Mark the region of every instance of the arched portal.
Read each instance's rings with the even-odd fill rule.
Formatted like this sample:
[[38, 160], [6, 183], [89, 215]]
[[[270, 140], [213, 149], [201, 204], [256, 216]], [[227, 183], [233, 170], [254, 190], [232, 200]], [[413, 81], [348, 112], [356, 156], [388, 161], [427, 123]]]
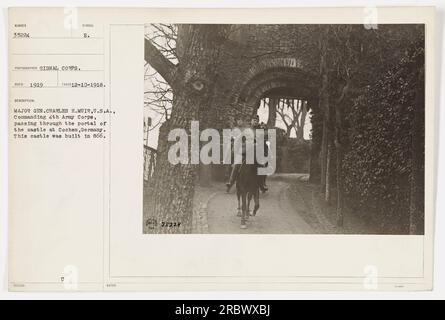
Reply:
[[237, 90], [233, 95], [233, 105], [243, 109], [241, 114], [250, 115], [255, 113], [261, 99], [269, 95], [273, 95], [277, 97], [301, 99], [309, 101], [313, 101], [317, 96], [317, 86], [316, 79], [308, 72], [301, 68], [299, 61], [293, 58], [276, 58], [274, 59], [264, 59], [259, 63], [254, 65], [248, 70], [240, 83]]
[[[304, 70], [296, 58], [279, 58], [277, 59], [265, 59], [254, 65], [246, 72], [234, 97], [234, 107], [241, 109], [243, 115], [248, 118], [257, 113], [261, 102], [272, 99], [281, 103], [285, 100], [294, 107], [294, 103], [298, 110], [293, 110], [294, 119], [299, 119], [299, 123], [292, 123], [294, 129], [287, 128], [279, 132], [284, 132], [284, 136], [277, 140], [277, 162], [279, 172], [303, 172], [309, 170], [309, 161], [310, 147], [302, 132], [309, 132], [311, 127], [300, 123], [310, 119], [305, 115], [313, 107], [318, 95], [317, 79], [310, 73]], [[273, 114], [273, 121], [268, 123], [269, 127], [275, 127], [283, 129], [283, 125], [277, 115], [284, 116], [277, 111], [280, 105], [268, 103], [268, 121]], [[291, 161], [296, 151], [300, 156], [299, 161]], [[303, 109], [303, 113], [299, 113]]]

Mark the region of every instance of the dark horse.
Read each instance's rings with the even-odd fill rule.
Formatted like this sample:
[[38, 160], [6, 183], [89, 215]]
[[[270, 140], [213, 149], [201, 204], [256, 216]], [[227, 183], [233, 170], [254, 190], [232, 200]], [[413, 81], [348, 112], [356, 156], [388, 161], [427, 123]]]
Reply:
[[247, 226], [246, 223], [249, 217], [250, 213], [249, 207], [253, 196], [255, 205], [253, 211], [252, 216], [255, 216], [259, 208], [259, 186], [257, 172], [257, 164], [247, 164], [243, 163], [240, 167], [237, 177], [236, 182], [236, 186], [238, 202], [238, 214], [241, 218], [241, 228], [246, 230]]

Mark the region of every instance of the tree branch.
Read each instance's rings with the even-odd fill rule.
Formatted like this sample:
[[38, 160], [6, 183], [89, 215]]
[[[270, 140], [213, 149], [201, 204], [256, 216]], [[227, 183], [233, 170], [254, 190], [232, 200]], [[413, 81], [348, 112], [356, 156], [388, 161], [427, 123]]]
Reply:
[[173, 89], [174, 83], [177, 66], [170, 61], [152, 44], [150, 40], [145, 39], [145, 50], [144, 57], [145, 61], [151, 65], [168, 83]]

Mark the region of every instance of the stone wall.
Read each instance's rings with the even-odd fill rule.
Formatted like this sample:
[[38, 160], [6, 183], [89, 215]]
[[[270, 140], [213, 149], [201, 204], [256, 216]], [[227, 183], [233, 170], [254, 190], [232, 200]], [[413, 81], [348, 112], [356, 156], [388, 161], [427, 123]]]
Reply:
[[[210, 123], [216, 123], [219, 128], [229, 127], [237, 118], [241, 117], [247, 120], [256, 112], [256, 104], [264, 91], [280, 88], [286, 88], [294, 93], [307, 97], [316, 94], [316, 86], [315, 81], [311, 75], [311, 68], [304, 57], [298, 53], [302, 52], [300, 39], [296, 35], [299, 27], [286, 25], [234, 25], [228, 41], [221, 53], [222, 57], [216, 78], [216, 84], [212, 111], [209, 117], [214, 117]], [[248, 88], [251, 91], [245, 92]]]
[[[251, 116], [256, 114], [259, 101], [262, 97], [272, 93], [298, 97], [307, 100], [312, 100], [318, 96], [317, 85], [318, 80], [314, 75], [314, 67], [307, 61], [314, 61], [313, 57], [304, 57], [302, 45], [303, 41], [299, 38], [298, 33], [300, 26], [280, 25], [234, 25], [230, 34], [229, 39], [221, 52], [221, 60], [215, 80], [215, 86], [213, 104], [205, 114], [205, 123], [217, 129], [230, 128], [236, 123], [236, 119], [241, 118], [250, 123]], [[280, 171], [285, 172], [308, 171], [309, 159], [303, 159], [297, 166], [293, 163], [287, 164], [280, 162]], [[212, 170], [212, 178], [223, 182], [227, 178], [228, 168], [222, 165], [213, 165]], [[290, 146], [292, 141], [289, 146], [279, 145], [278, 158], [287, 153], [290, 157], [294, 156], [295, 148]], [[286, 162], [292, 160], [281, 160]]]

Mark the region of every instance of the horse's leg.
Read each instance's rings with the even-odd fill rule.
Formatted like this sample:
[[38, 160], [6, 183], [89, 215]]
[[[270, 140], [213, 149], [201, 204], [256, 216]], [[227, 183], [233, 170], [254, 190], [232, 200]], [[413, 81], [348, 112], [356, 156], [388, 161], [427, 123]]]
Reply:
[[249, 217], [250, 213], [250, 205], [252, 198], [252, 193], [250, 192], [248, 192], [247, 210], [247, 218]]
[[244, 191], [242, 194], [242, 209], [241, 226], [239, 226], [243, 229], [247, 229], [246, 220], [247, 213], [246, 210], [247, 195]]
[[237, 216], [240, 217], [242, 216], [241, 201], [241, 195], [239, 191], [237, 189], [237, 199], [238, 203], [237, 212]]
[[254, 194], [254, 205], [253, 216], [255, 216], [260, 206], [259, 201], [259, 189], [257, 189]]

